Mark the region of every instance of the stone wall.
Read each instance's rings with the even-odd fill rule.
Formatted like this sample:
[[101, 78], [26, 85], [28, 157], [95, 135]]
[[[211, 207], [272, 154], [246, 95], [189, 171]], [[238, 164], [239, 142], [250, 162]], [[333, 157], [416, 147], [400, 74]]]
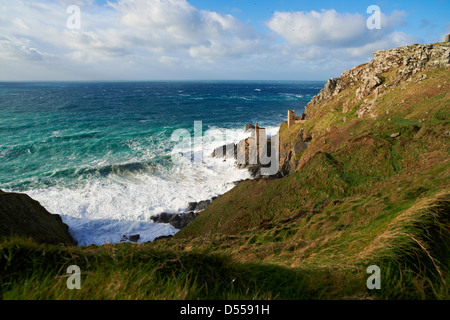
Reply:
[[300, 116], [296, 116], [295, 111], [296, 110], [288, 110], [288, 114], [287, 118], [288, 128], [290, 128], [293, 124], [298, 123], [304, 123], [305, 121], [305, 114], [303, 114]]

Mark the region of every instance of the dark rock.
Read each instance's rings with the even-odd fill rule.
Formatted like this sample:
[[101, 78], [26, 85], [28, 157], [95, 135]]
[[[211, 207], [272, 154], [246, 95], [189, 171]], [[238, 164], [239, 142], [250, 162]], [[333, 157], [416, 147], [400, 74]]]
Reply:
[[194, 211], [201, 211], [205, 209], [210, 204], [212, 200], [202, 200], [204, 201], [195, 202], [191, 202], [189, 203], [187, 208], [186, 209], [187, 212]]
[[298, 134], [298, 137], [289, 142], [284, 143], [280, 143], [280, 158], [279, 171], [278, 175], [285, 176], [295, 171], [302, 153], [308, 148], [308, 146], [312, 139], [312, 136], [305, 133], [304, 129], [301, 129]]
[[140, 239], [140, 234], [134, 234], [136, 235], [131, 235], [128, 237], [129, 241], [136, 242]]
[[136, 234], [134, 235], [129, 235], [131, 236], [123, 235], [121, 241], [122, 242], [130, 241], [133, 242], [137, 242], [140, 238], [140, 234]]
[[170, 219], [169, 223], [177, 229], [182, 229], [188, 225], [191, 222], [198, 216], [198, 212], [187, 212], [189, 213], [180, 214], [172, 215], [174, 216]]
[[206, 209], [206, 208], [211, 202], [211, 200], [205, 200], [198, 202], [198, 203], [195, 210], [197, 211], [201, 211], [205, 209]]
[[295, 155], [300, 154], [306, 150], [308, 146], [308, 143], [304, 141], [298, 141], [294, 146], [294, 153], [297, 154]]
[[190, 211], [194, 211], [196, 209], [198, 202], [189, 202], [188, 207], [185, 209], [189, 212]]
[[185, 227], [196, 218], [199, 214], [200, 213], [196, 212], [191, 211], [191, 212], [180, 214], [174, 214], [166, 213], [164, 212], [158, 215], [151, 218], [154, 222], [161, 223], [168, 223], [170, 224], [177, 229], [181, 229]]
[[256, 178], [261, 176], [261, 165], [247, 165], [246, 167], [247, 169], [250, 173], [252, 177]]
[[154, 222], [161, 223], [169, 223], [170, 220], [174, 214], [166, 213], [167, 212], [163, 212], [155, 216], [151, 217], [151, 218]]
[[59, 244], [60, 243], [76, 245], [76, 242], [70, 234], [68, 226], [63, 223], [59, 215], [50, 213], [38, 202], [34, 200], [26, 194], [16, 193], [11, 193], [0, 191], [0, 238], [7, 238], [14, 236], [30, 238], [39, 243]]

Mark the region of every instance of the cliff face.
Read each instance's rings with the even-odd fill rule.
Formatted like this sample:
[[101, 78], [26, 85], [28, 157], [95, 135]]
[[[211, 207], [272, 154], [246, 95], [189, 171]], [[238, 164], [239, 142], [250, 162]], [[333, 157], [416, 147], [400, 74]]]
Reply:
[[[344, 72], [337, 78], [330, 79], [322, 90], [308, 104], [305, 109], [305, 116], [309, 123], [304, 126], [295, 125], [293, 130], [286, 130], [284, 122], [280, 128], [281, 135], [280, 148], [280, 172], [285, 175], [296, 170], [311, 138], [323, 135], [336, 127], [341, 126], [355, 118], [368, 119], [381, 119], [388, 114], [392, 116], [385, 119], [390, 121], [399, 106], [405, 111], [420, 99], [420, 88], [416, 93], [410, 90], [416, 84], [427, 84], [427, 80], [437, 77], [436, 71], [448, 70], [450, 66], [450, 43], [441, 43], [437, 44], [405, 46], [388, 50], [381, 50], [373, 52], [374, 58], [369, 63], [358, 66]], [[426, 95], [448, 94], [448, 85], [445, 83], [437, 84], [433, 91], [428, 88]], [[403, 96], [395, 106], [397, 96]], [[426, 118], [427, 113], [420, 115]], [[405, 113], [402, 117], [408, 117]]]
[[[428, 70], [450, 67], [450, 43], [442, 43], [433, 45], [420, 45], [406, 46], [388, 50], [381, 50], [373, 52], [374, 58], [368, 63], [346, 71], [339, 77], [330, 79], [320, 93], [314, 97], [306, 107], [306, 114], [308, 118], [313, 117], [317, 108], [324, 102], [336, 96], [345, 89], [351, 87], [355, 88], [355, 96], [353, 101], [347, 101], [343, 110], [344, 113], [349, 111], [346, 107], [353, 102], [360, 102], [372, 95], [374, 99], [380, 95], [389, 92], [388, 87], [397, 85], [405, 81], [412, 81], [413, 77], [419, 73]], [[358, 116], [371, 115], [370, 110], [373, 105], [372, 101], [367, 102], [359, 108]], [[390, 83], [384, 83], [386, 73], [390, 72], [392, 78]], [[423, 80], [427, 77], [422, 77], [416, 80]]]
[[0, 238], [7, 238], [14, 236], [30, 238], [39, 243], [44, 243], [57, 244], [61, 243], [70, 244], [76, 244], [68, 230], [68, 226], [63, 223], [59, 215], [50, 213], [36, 201], [30, 198], [28, 195], [19, 193], [7, 193], [0, 190]]

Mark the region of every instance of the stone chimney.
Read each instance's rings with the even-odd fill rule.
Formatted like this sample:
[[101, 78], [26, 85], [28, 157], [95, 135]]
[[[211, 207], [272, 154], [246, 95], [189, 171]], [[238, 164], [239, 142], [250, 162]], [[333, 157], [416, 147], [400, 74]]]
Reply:
[[288, 110], [288, 118], [287, 120], [288, 124], [288, 128], [290, 128], [295, 122], [295, 110]]
[[449, 34], [445, 36], [445, 38], [444, 42], [450, 42], [450, 34]]

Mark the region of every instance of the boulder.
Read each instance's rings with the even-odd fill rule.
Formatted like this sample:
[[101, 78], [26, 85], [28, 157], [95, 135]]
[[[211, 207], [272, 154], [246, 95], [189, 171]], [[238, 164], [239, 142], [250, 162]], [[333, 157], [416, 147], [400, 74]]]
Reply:
[[188, 212], [193, 211], [196, 209], [198, 202], [189, 202], [188, 207], [186, 209]]
[[206, 209], [206, 208], [211, 202], [211, 200], [204, 200], [199, 202], [198, 202], [196, 207], [195, 210], [197, 211], [201, 211], [205, 209]]
[[138, 242], [138, 241], [140, 238], [140, 234], [136, 234], [134, 235], [128, 235], [130, 236], [124, 235], [122, 237], [121, 242], [125, 242], [129, 241], [134, 242]]
[[170, 224], [177, 229], [181, 229], [185, 227], [197, 217], [199, 213], [197, 212], [192, 212], [194, 211], [186, 213], [180, 214], [173, 214], [164, 212], [158, 215], [151, 218], [154, 222], [159, 223], [168, 223]]
[[189, 203], [187, 208], [187, 212], [194, 211], [201, 211], [205, 209], [211, 202], [211, 200], [202, 200], [204, 201], [195, 202], [191, 202]]
[[0, 190], [0, 239], [10, 238], [15, 236], [20, 237], [30, 238], [38, 243], [61, 244], [59, 243], [75, 245], [77, 244], [69, 232], [68, 226], [64, 224], [60, 216], [49, 212], [37, 201], [25, 194], [20, 193], [4, 192]]

